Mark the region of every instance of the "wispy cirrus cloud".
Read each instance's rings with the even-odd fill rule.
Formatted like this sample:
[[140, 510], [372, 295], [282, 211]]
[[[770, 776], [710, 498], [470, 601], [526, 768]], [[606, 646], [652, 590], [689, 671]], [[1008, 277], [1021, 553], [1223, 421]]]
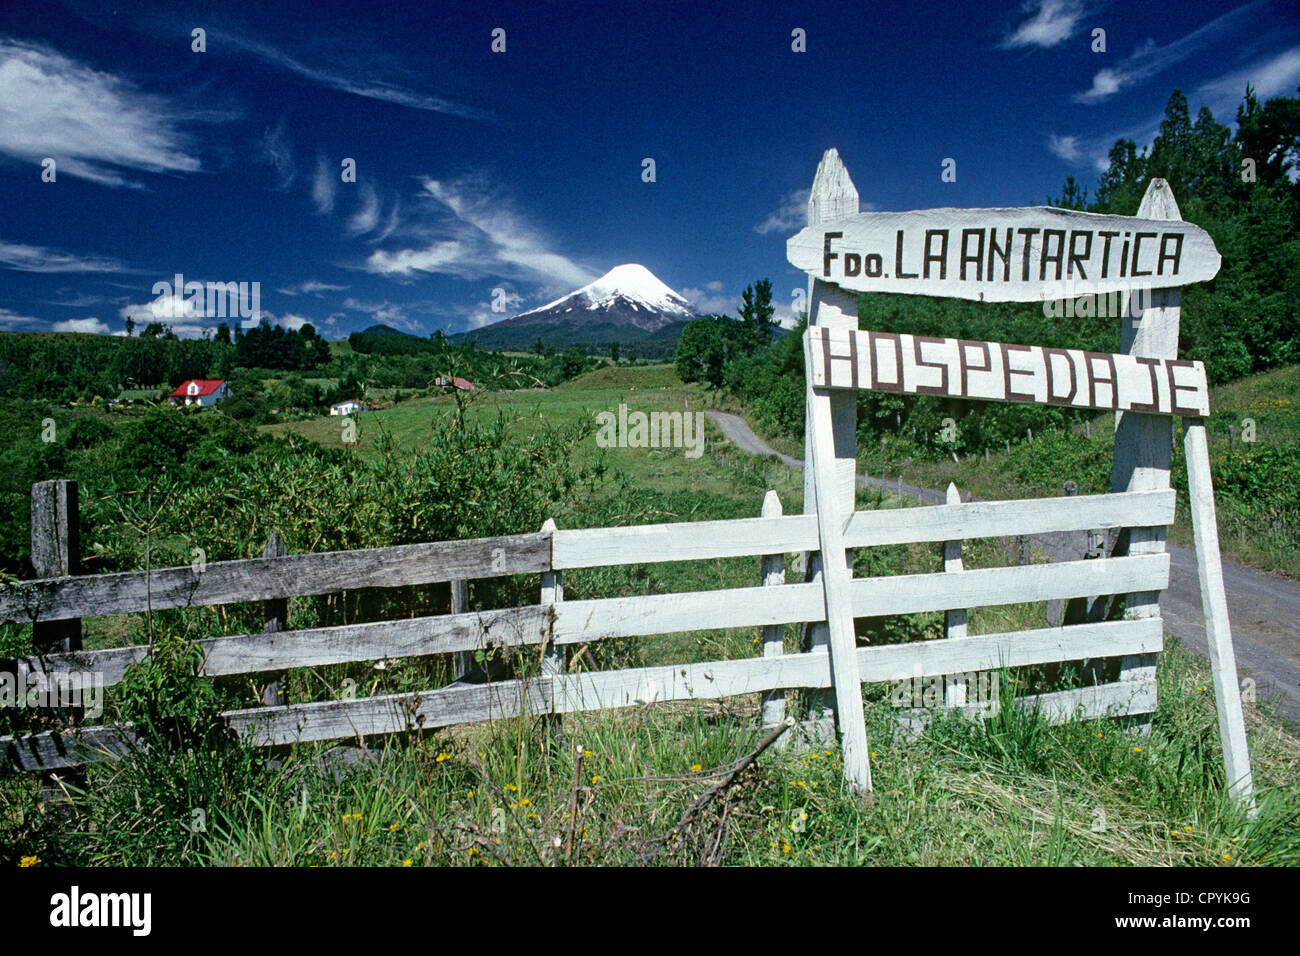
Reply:
[[1023, 48], [1027, 47], [1050, 48], [1062, 43], [1073, 34], [1084, 12], [1083, 3], [1078, 0], [1031, 0], [1021, 9], [1026, 18], [1000, 43], [1003, 48]]
[[115, 187], [140, 187], [125, 171], [157, 173], [197, 173], [202, 166], [190, 137], [180, 128], [186, 123], [230, 118], [215, 112], [189, 109], [161, 95], [146, 92], [127, 79], [94, 68], [45, 46], [0, 36], [0, 153], [34, 165], [49, 157], [56, 161], [56, 172]]
[[278, 288], [277, 291], [282, 294], [292, 296], [301, 294], [312, 295], [318, 297], [324, 292], [345, 291], [348, 286], [332, 284], [313, 279], [309, 279], [284, 288]]
[[754, 231], [763, 235], [775, 232], [790, 232], [799, 230], [806, 224], [807, 212], [810, 190], [806, 188], [787, 193], [781, 200], [777, 208], [768, 214], [764, 220], [754, 226]]
[[1245, 23], [1258, 14], [1264, 3], [1256, 2], [1223, 15], [1195, 30], [1164, 45], [1159, 45], [1149, 38], [1137, 47], [1132, 54], [1117, 65], [1101, 69], [1094, 74], [1091, 87], [1075, 95], [1074, 101], [1084, 104], [1093, 104], [1105, 100], [1126, 88], [1164, 71], [1211, 45], [1222, 43], [1237, 23]]
[[422, 247], [376, 251], [368, 257], [363, 268], [379, 275], [408, 278], [420, 272], [445, 274], [470, 279], [492, 276], [553, 284], [570, 290], [596, 279], [594, 272], [551, 250], [546, 236], [481, 176], [470, 176], [452, 182], [425, 177], [421, 182], [422, 195], [435, 219], [426, 231], [437, 238]]
[[44, 273], [86, 273], [127, 271], [120, 261], [107, 257], [78, 255], [38, 246], [0, 241], [0, 266], [18, 271]]
[[0, 308], [0, 328], [14, 329], [19, 328], [35, 328], [44, 326], [44, 320], [35, 317], [17, 313], [7, 308]]
[[296, 178], [297, 171], [293, 153], [293, 148], [285, 129], [285, 122], [282, 117], [274, 127], [268, 128], [257, 143], [258, 154], [260, 159], [274, 168], [276, 172], [276, 188], [283, 190], [288, 188]]
[[1252, 86], [1261, 103], [1272, 97], [1293, 95], [1300, 82], [1300, 46], [1295, 46], [1280, 53], [1256, 61], [1248, 66], [1232, 70], [1196, 88], [1195, 97], [1217, 113], [1235, 112], [1235, 108], [1243, 99], [1247, 84]]
[[339, 182], [338, 173], [330, 168], [324, 157], [318, 157], [311, 184], [311, 196], [318, 213], [327, 215], [333, 212]]
[[397, 81], [383, 78], [382, 74], [390, 72], [382, 54], [376, 54], [371, 62], [351, 73], [310, 65], [291, 53], [267, 43], [257, 42], [246, 37], [210, 30], [210, 35], [284, 70], [320, 85], [346, 93], [418, 110], [434, 112], [487, 122], [495, 121], [491, 113], [413, 88]]

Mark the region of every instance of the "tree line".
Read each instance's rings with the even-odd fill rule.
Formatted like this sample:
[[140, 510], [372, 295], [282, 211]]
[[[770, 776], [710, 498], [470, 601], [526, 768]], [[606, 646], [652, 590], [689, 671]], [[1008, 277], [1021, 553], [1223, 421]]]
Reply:
[[[1160, 130], [1149, 149], [1139, 149], [1131, 138], [1117, 141], [1092, 193], [1069, 175], [1059, 197], [1046, 199], [1049, 205], [1098, 213], [1134, 216], [1152, 177], [1168, 180], [1184, 220], [1198, 224], [1210, 234], [1224, 261], [1216, 278], [1183, 290], [1179, 357], [1203, 361], [1212, 384], [1300, 361], [1300, 128], [1300, 98], [1278, 96], [1262, 104], [1249, 86], [1237, 112], [1235, 133], [1203, 107], [1193, 121], [1185, 95], [1176, 89], [1167, 103]], [[804, 367], [801, 326], [791, 334], [767, 341], [758, 331], [770, 305], [770, 284], [765, 280], [747, 289], [739, 319], [712, 315], [685, 328], [676, 352], [677, 373], [686, 381], [702, 381], [740, 397], [766, 427], [801, 438], [804, 424]], [[859, 327], [878, 331], [1044, 345], [1112, 352], [1120, 348], [1120, 318], [1112, 314], [1063, 318], [1058, 304], [990, 303], [879, 293], [859, 296]], [[863, 392], [858, 397], [860, 438], [915, 431], [918, 443], [937, 453], [974, 452], [1072, 422], [1085, 413], [1055, 407], [974, 402], [929, 396]], [[947, 417], [962, 422], [957, 437], [941, 425]]]

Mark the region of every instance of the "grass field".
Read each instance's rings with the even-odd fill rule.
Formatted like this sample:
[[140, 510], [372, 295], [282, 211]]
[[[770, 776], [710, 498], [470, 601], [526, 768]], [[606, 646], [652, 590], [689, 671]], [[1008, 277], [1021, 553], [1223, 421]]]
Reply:
[[[427, 734], [366, 749], [302, 746], [266, 762], [267, 754], [238, 748], [140, 754], [114, 767], [92, 768], [68, 810], [33, 813], [40, 780], [30, 776], [0, 782], [0, 861], [37, 858], [41, 863], [237, 865], [574, 865], [723, 863], [733, 865], [1300, 865], [1300, 741], [1285, 732], [1263, 703], [1247, 703], [1247, 720], [1261, 813], [1251, 821], [1225, 799], [1214, 702], [1206, 666], [1174, 642], [1160, 657], [1159, 708], [1145, 737], [1115, 719], [1051, 726], [1013, 707], [985, 723], [940, 719], [914, 742], [899, 737], [888, 685], [864, 686], [875, 793], [869, 802], [844, 790], [836, 747], [803, 745], [769, 752], [690, 825], [679, 825], [685, 809], [759, 741], [757, 697], [565, 716], [563, 747], [548, 746], [549, 732], [536, 720], [502, 720]], [[691, 460], [679, 449], [599, 448], [592, 434], [574, 453], [611, 469], [605, 484], [557, 519], [563, 528], [758, 515], [765, 488], [777, 487], [788, 514], [802, 509], [802, 477], [717, 446]], [[677, 380], [667, 365], [599, 370], [550, 391], [484, 394], [467, 407], [467, 415], [509, 417], [525, 431], [592, 420], [600, 410], [705, 410], [719, 399]], [[749, 586], [760, 580], [756, 558], [567, 571], [566, 599]], [[758, 628], [744, 628], [598, 642], [588, 650], [601, 668], [753, 656], [760, 652]], [[357, 455], [371, 455], [381, 429], [411, 449], [428, 440], [431, 420], [457, 411], [449, 398], [419, 399], [358, 417]], [[902, 545], [856, 552], [858, 575], [937, 571], [941, 558], [936, 546]], [[942, 632], [942, 614], [865, 619], [858, 630], [875, 644], [933, 638]], [[971, 634], [1042, 625], [1045, 606], [1038, 603], [973, 610]], [[1058, 685], [1072, 676], [1027, 667], [997, 675], [1004, 694]], [[322, 667], [290, 675], [290, 700], [316, 699], [343, 671]], [[341, 422], [324, 418], [266, 427], [341, 447]], [[1015, 562], [1010, 541], [970, 541], [964, 555], [968, 568]], [[369, 672], [367, 694], [400, 691], [421, 674], [403, 664]], [[863, 491], [859, 508], [899, 507], [897, 499]], [[796, 650], [799, 634], [788, 626], [785, 646]], [[192, 826], [196, 808], [204, 813], [204, 828]]]

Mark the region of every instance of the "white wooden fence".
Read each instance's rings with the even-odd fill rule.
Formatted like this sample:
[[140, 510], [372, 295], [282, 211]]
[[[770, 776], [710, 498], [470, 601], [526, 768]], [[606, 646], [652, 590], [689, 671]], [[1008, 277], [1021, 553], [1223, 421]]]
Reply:
[[[399, 694], [236, 710], [224, 716], [249, 744], [270, 745], [413, 731], [487, 719], [617, 708], [652, 702], [711, 699], [744, 694], [768, 695], [763, 723], [775, 726], [784, 716], [778, 694], [789, 689], [831, 687], [830, 661], [824, 650], [787, 655], [780, 646], [780, 625], [824, 620], [823, 593], [816, 583], [779, 584], [772, 578], [784, 555], [818, 548], [816, 516], [775, 514], [770, 492], [766, 517], [580, 530], [548, 529], [539, 534], [316, 555], [294, 555], [166, 569], [143, 572], [26, 581], [0, 589], [0, 621], [50, 622], [101, 614], [262, 599], [270, 600], [355, 586], [357, 567], [389, 568], [379, 586], [392, 587], [462, 577], [484, 578], [528, 569], [542, 574], [542, 600], [538, 605], [340, 626], [223, 636], [199, 641], [205, 675], [278, 674], [287, 669], [525, 645], [549, 647], [551, 666], [535, 677]], [[1167, 584], [1169, 564], [1166, 554], [1085, 561], [858, 579], [847, 590], [855, 617], [902, 614], [1092, 595], [1134, 586], [1158, 591]], [[1127, 523], [1172, 520], [1174, 493], [1165, 491], [1034, 501], [982, 502], [854, 513], [844, 533], [845, 547], [867, 547], [911, 541], [948, 542], [967, 538], [1093, 529], [1104, 516]], [[1047, 663], [1080, 657], [1152, 653], [1162, 646], [1159, 620], [1098, 623], [857, 649], [861, 681], [874, 682]], [[594, 672], [568, 672], [556, 649], [608, 639], [738, 627], [770, 628], [756, 658]], [[563, 599], [562, 573], [572, 569], [746, 556], [759, 558], [754, 587], [570, 601]], [[50, 769], [119, 756], [132, 744], [130, 726], [103, 725], [0, 738], [0, 751], [10, 766], [26, 770]], [[92, 671], [111, 687], [149, 653], [146, 645], [99, 650], [53, 651], [15, 661], [25, 683], [59, 681]], [[1079, 712], [1089, 716], [1147, 711], [1154, 700], [1150, 683], [1140, 680], [1039, 696], [1032, 701], [1058, 719]], [[454, 566], [441, 569], [410, 557], [460, 554]]]

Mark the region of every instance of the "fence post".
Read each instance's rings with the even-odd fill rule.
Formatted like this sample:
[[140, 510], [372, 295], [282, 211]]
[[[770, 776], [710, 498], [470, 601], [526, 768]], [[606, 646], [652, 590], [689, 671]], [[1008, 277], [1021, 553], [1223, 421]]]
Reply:
[[[765, 734], [773, 730], [784, 721], [786, 713], [786, 699], [784, 690], [768, 691], [762, 696], [761, 711], [761, 726]], [[760, 566], [762, 586], [779, 586], [785, 583], [785, 554], [761, 556]], [[763, 628], [763, 657], [778, 657], [784, 654], [783, 625], [768, 625]], [[764, 498], [761, 515], [765, 518], [777, 518], [782, 516], [783, 508], [776, 490], [768, 490]], [[788, 735], [784, 735], [777, 741], [777, 746], [782, 746]]]
[[[967, 701], [966, 674], [945, 675], [945, 706], [952, 707], [964, 705]], [[967, 609], [947, 610], [945, 617], [945, 638], [965, 638], [967, 633]], [[944, 573], [953, 573], [963, 571], [962, 551], [963, 543], [960, 539], [944, 542]], [[954, 483], [949, 483], [946, 496], [946, 503], [950, 505], [961, 503], [961, 496]]]
[[[468, 596], [468, 580], [452, 580], [450, 584], [450, 613], [455, 614], [467, 612], [469, 603]], [[472, 652], [468, 651], [454, 652], [453, 658], [454, 668], [454, 679], [459, 680], [467, 675], [472, 665]]]
[[[79, 520], [78, 487], [75, 481], [51, 480], [34, 483], [31, 493], [31, 562], [37, 578], [64, 577], [79, 572]], [[37, 655], [59, 651], [76, 651], [82, 648], [82, 633], [81, 618], [36, 622], [33, 627], [33, 650]]]
[[[1117, 411], [1111, 486], [1113, 492], [1163, 490], [1170, 487], [1171, 444], [1164, 442], [1165, 416]], [[1139, 357], [1177, 359], [1180, 320], [1181, 288], [1151, 290], [1142, 295], [1130, 296], [1121, 327], [1121, 351]], [[1177, 221], [1183, 219], [1167, 181], [1152, 178], [1137, 213], [1140, 218]], [[1166, 528], [1127, 528], [1127, 555], [1157, 554], [1165, 551]], [[1121, 657], [1119, 680], [1155, 683], [1157, 658], [1154, 653]], [[1125, 596], [1125, 617], [1133, 620], [1159, 616], [1160, 591], [1131, 593]], [[1142, 732], [1148, 732], [1151, 726], [1148, 719], [1139, 725]]]
[[[550, 699], [553, 709], [556, 696], [556, 685], [567, 670], [567, 658], [565, 647], [554, 642], [554, 629], [552, 624], [541, 663], [541, 672], [544, 678], [549, 678], [551, 685]], [[563, 600], [563, 582], [562, 571], [550, 570], [541, 573], [540, 603], [544, 606], [558, 604]], [[543, 718], [548, 732], [543, 734], [544, 743], [560, 743], [563, 739], [563, 715], [553, 713]], [[540, 529], [544, 533], [552, 533], [557, 529], [553, 518], [547, 518]]]
[[[289, 610], [289, 598], [284, 598], [264, 601], [264, 633], [275, 633], [287, 628]], [[285, 674], [281, 673], [266, 684], [262, 696], [263, 706], [282, 706], [286, 704], [284, 685]], [[278, 531], [273, 531], [262, 553], [263, 557], [268, 559], [287, 556], [287, 547]]]
[[[813, 449], [815, 395], [809, 377], [805, 378], [804, 514], [817, 512], [818, 490], [837, 506], [836, 511], [847, 518], [855, 508], [856, 466], [856, 395], [847, 391], [835, 391], [828, 395], [829, 425], [833, 441], [826, 457], [819, 463], [814, 460]], [[810, 226], [860, 212], [859, 194], [835, 148], [825, 152], [815, 174], [808, 204], [807, 221]], [[858, 329], [858, 296], [810, 277], [809, 282], [809, 326]], [[810, 706], [810, 737], [834, 739], [836, 696], [834, 688], [809, 692], [806, 696]], [[830, 651], [832, 641], [829, 621], [806, 626], [801, 644], [806, 651]], [[824, 585], [823, 571], [827, 556], [818, 551], [810, 554], [806, 567], [806, 579]], [[848, 715], [840, 715], [841, 724]]]
[[[80, 570], [78, 485], [75, 481], [49, 480], [32, 485], [30, 530], [31, 562], [37, 578], [70, 576]], [[77, 651], [82, 649], [82, 622], [80, 618], [58, 620], [33, 623], [33, 651], [38, 656], [57, 651]], [[59, 777], [83, 783], [82, 770], [74, 768], [62, 771], [45, 771], [42, 775], [42, 795], [45, 800], [56, 800], [67, 795]], [[82, 707], [55, 710], [73, 725], [81, 723]]]

